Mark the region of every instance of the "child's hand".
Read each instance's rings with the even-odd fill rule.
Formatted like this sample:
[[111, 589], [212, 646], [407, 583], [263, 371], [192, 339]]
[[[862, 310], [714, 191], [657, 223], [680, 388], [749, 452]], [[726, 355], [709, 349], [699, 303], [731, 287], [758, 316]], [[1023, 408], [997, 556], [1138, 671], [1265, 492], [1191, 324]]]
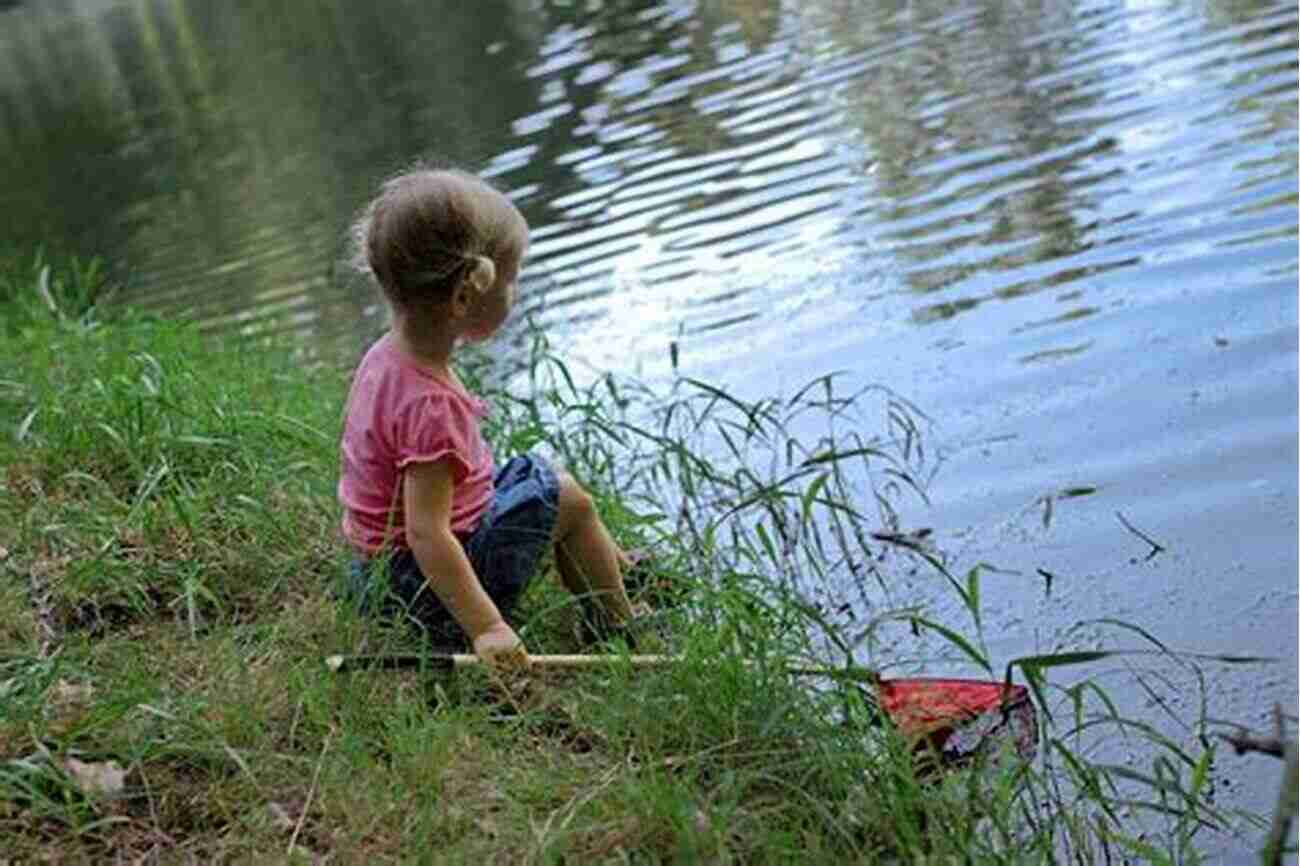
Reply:
[[478, 657], [495, 669], [506, 669], [527, 668], [530, 662], [525, 645], [514, 631], [508, 624], [502, 622], [477, 635], [473, 641], [473, 650]]

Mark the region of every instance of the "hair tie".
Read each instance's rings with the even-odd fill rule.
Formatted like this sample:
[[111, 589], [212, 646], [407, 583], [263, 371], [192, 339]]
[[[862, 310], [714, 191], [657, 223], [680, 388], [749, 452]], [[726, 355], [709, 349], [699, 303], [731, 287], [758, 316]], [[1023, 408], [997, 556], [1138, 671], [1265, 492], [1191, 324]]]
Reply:
[[496, 267], [491, 259], [482, 255], [469, 256], [470, 268], [468, 278], [471, 285], [480, 293], [485, 293], [494, 285], [496, 276]]

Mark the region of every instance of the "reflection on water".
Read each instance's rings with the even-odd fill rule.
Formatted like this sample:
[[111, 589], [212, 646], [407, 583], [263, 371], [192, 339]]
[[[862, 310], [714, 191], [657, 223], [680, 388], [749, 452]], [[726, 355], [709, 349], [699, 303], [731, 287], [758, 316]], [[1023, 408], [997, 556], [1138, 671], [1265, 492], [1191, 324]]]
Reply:
[[[669, 340], [682, 344], [685, 358], [723, 358], [793, 317], [868, 316], [876, 294], [915, 294], [907, 320], [918, 326], [948, 320], [988, 303], [1090, 282], [1116, 270], [1138, 283], [1148, 263], [1212, 257], [1226, 246], [1287, 271], [1294, 257], [1295, 14], [1288, 4], [1064, 3], [806, 3], [793, 10], [772, 2], [554, 4], [549, 6], [386, 3], [372, 11], [330, 1], [308, 16], [253, 3], [67, 1], [7, 11], [0, 34], [0, 128], [8, 238], [107, 253], [134, 273], [136, 301], [191, 312], [216, 325], [268, 321], [329, 337], [373, 331], [374, 299], [335, 270], [344, 225], [385, 173], [429, 155], [482, 168], [513, 192], [536, 228], [529, 313], [571, 332], [574, 353], [600, 365], [638, 354], [661, 367]], [[1073, 320], [1026, 309], [1026, 326]]]
[[[623, 373], [721, 375], [741, 389], [842, 368], [902, 389], [944, 422], [955, 453], [943, 478], [956, 522], [1006, 515], [1050, 489], [1095, 484], [1103, 493], [1068, 507], [1096, 517], [1033, 548], [1086, 562], [1113, 543], [1115, 505], [1143, 503], [1149, 518], [1192, 532], [1179, 574], [1213, 604], [1106, 572], [1092, 598], [1157, 612], [1152, 627], [1216, 635], [1216, 649], [1258, 651], [1257, 636], [1287, 636], [1279, 652], [1295, 664], [1296, 14], [1294, 3], [1241, 0], [884, 0], [880, 2], [759, 0], [422, 3], [321, 1], [312, 10], [251, 0], [53, 0], [0, 11], [0, 239], [102, 254], [130, 272], [135, 303], [197, 315], [212, 328], [293, 329], [317, 345], [352, 353], [383, 324], [374, 295], [338, 268], [345, 226], [384, 175], [425, 156], [486, 171], [517, 199], [535, 229], [521, 314], [542, 322], [570, 358]], [[1238, 590], [1272, 601], [1223, 630], [1216, 619]], [[1253, 544], [1197, 546], [1224, 525]], [[1009, 602], [1004, 625], [1010, 635], [1026, 613]], [[1013, 441], [1028, 451], [971, 444]]]
[[[383, 175], [421, 156], [483, 168], [514, 193], [536, 229], [527, 314], [569, 331], [573, 354], [601, 366], [635, 356], [661, 370], [671, 340], [688, 360], [726, 359], [739, 346], [780, 346], [779, 323], [871, 318], [879, 296], [913, 295], [906, 320], [917, 326], [946, 321], [989, 302], [1088, 284], [1117, 270], [1132, 284], [1155, 262], [1209, 258], [1227, 246], [1288, 272], [1294, 257], [1295, 13], [1287, 4], [1053, 3], [806, 3], [793, 10], [772, 2], [556, 4], [533, 10], [509, 2], [472, 6], [388, 2], [373, 10], [327, 1], [310, 17], [254, 3], [64, 1], [8, 11], [0, 29], [0, 139], [8, 238], [107, 253], [134, 275], [137, 302], [194, 313], [213, 326], [294, 327], [323, 339], [374, 332], [375, 299], [335, 269], [345, 224]], [[1027, 325], [1075, 318], [1026, 308]]]
[[296, 8], [256, 3], [143, 2], [111, 3], [86, 1], [24, 7], [5, 14], [0, 27], [0, 155], [7, 238], [22, 243], [45, 242], [107, 254], [134, 273], [136, 299], [215, 321], [275, 315], [304, 327], [338, 327], [359, 317], [361, 298], [340, 290], [331, 275], [342, 223], [372, 190], [376, 178], [417, 155], [435, 151], [455, 155], [505, 149], [511, 121], [534, 104], [537, 88], [506, 66], [479, 61], [472, 76], [461, 76], [446, 62], [503, 35], [500, 23], [511, 18], [507, 4], [451, 5], [434, 26], [412, 27], [424, 4], [395, 4], [382, 15], [344, 3], [324, 4], [316, 15], [303, 16]]

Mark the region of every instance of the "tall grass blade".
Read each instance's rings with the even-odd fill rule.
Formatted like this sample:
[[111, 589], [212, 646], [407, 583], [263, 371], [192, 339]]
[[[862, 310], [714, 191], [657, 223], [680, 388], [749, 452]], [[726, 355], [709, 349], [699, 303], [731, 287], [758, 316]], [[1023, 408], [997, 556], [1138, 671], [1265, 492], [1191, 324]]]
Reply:
[[[914, 625], [936, 633], [957, 648], [966, 656], [990, 676], [994, 677], [994, 671], [986, 656], [977, 649], [967, 638], [950, 628], [934, 621], [923, 617], [911, 617], [910, 620]], [[1010, 684], [1009, 676], [1006, 683]]]

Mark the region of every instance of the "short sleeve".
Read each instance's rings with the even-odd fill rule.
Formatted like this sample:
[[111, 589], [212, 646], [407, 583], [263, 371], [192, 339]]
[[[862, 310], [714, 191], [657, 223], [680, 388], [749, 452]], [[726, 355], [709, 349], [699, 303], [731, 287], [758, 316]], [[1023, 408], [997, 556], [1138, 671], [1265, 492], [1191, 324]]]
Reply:
[[449, 460], [454, 484], [460, 484], [470, 475], [469, 446], [464, 419], [458, 417], [463, 413], [446, 397], [430, 393], [409, 401], [397, 415], [394, 432], [395, 461], [398, 471], [413, 463], [433, 463], [445, 459]]

